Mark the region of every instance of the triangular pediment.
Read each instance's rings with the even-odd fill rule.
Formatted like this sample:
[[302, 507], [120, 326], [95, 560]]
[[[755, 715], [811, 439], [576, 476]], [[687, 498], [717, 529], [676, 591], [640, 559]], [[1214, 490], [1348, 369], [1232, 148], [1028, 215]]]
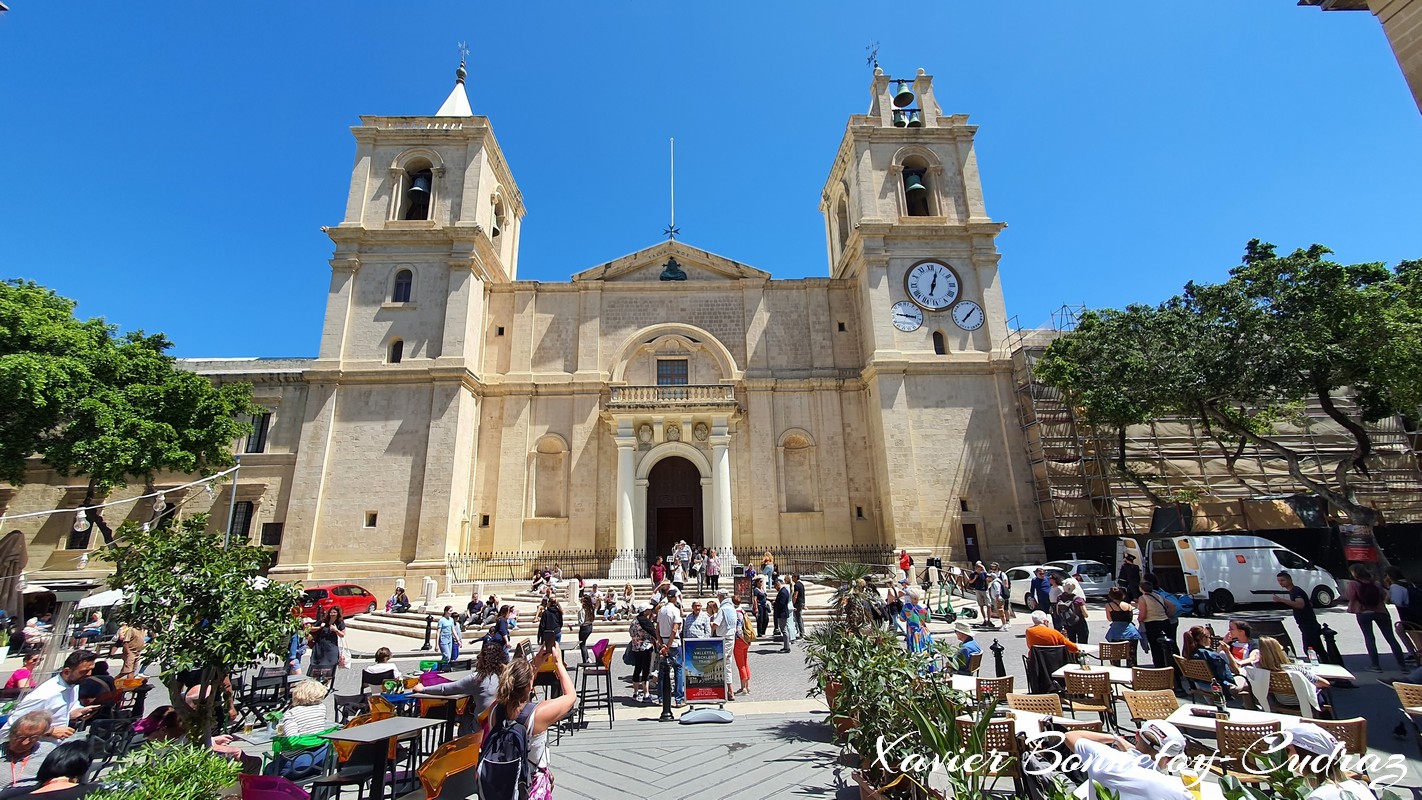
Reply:
[[674, 259], [686, 283], [748, 279], [770, 280], [769, 273], [677, 241], [666, 241], [577, 273], [571, 278], [575, 282], [600, 281], [639, 282], [661, 282], [669, 262]]

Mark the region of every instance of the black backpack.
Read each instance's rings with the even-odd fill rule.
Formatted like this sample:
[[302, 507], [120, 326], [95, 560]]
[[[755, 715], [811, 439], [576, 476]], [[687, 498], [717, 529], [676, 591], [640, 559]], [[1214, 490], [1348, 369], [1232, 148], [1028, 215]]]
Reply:
[[1382, 591], [1376, 583], [1372, 581], [1359, 581], [1357, 585], [1356, 598], [1362, 606], [1369, 608], [1375, 607], [1382, 604], [1383, 600], [1383, 595]]
[[482, 800], [526, 800], [529, 794], [532, 772], [528, 764], [528, 739], [537, 702], [527, 702], [515, 720], [505, 719], [503, 706], [496, 707], [491, 723], [491, 731], [481, 750], [477, 771], [478, 781], [478, 797]]
[[1409, 581], [1403, 584], [1407, 591], [1407, 606], [1398, 609], [1401, 621], [1422, 627], [1422, 589]]

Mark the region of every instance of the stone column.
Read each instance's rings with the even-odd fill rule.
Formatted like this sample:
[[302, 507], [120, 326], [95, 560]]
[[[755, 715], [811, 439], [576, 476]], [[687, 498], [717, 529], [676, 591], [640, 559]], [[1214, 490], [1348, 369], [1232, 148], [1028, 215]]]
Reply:
[[730, 550], [732, 543], [732, 523], [730, 461], [728, 455], [729, 435], [713, 436], [711, 442], [713, 453], [712, 461], [714, 512], [713, 517], [714, 533], [712, 539], [718, 552]]
[[634, 467], [633, 462], [635, 439], [628, 437], [618, 437], [616, 441], [618, 449], [618, 462], [616, 508], [616, 547], [619, 552], [610, 568], [609, 579], [625, 580], [639, 576], [639, 561], [631, 552], [634, 548], [634, 520], [633, 511]]

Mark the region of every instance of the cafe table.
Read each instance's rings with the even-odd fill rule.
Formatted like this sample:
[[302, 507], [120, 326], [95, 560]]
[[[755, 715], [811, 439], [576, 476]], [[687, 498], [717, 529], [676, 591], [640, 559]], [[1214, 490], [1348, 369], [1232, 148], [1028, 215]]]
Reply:
[[1130, 687], [1133, 681], [1132, 670], [1126, 667], [1104, 666], [1092, 666], [1088, 669], [1084, 669], [1080, 666], [1068, 664], [1051, 673], [1053, 678], [1064, 679], [1067, 672], [1073, 672], [1089, 674], [1104, 672], [1110, 676], [1111, 683]]
[[422, 716], [418, 703], [423, 700], [447, 701], [440, 706], [442, 712], [439, 716], [429, 717], [429, 719], [438, 719], [446, 725], [442, 740], [448, 741], [454, 737], [455, 726], [457, 719], [456, 709], [459, 700], [472, 701], [472, 693], [460, 693], [436, 695], [416, 692], [406, 695], [416, 703], [415, 715]]
[[[350, 742], [359, 745], [394, 739], [402, 741], [416, 738], [422, 731], [444, 724], [443, 720], [397, 716], [331, 732], [322, 735], [326, 740]], [[388, 748], [379, 748], [371, 778], [371, 789], [369, 796], [375, 800], [386, 797], [388, 785], [390, 797], [394, 797], [394, 781], [385, 780], [389, 771]]]
[[[1212, 734], [1216, 731], [1216, 717], [1198, 714], [1193, 710], [1198, 709], [1213, 711], [1213, 707], [1199, 704], [1183, 704], [1165, 720], [1182, 729], [1206, 732]], [[1300, 716], [1235, 708], [1228, 708], [1227, 721], [1233, 722], [1250, 723], [1278, 722], [1283, 730], [1311, 721]]]

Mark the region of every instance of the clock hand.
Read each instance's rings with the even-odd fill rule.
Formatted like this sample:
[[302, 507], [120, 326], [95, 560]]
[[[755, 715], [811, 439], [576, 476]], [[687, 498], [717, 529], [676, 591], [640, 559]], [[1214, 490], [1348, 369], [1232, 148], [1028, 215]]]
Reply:
[[929, 288], [928, 295], [931, 297], [936, 294], [936, 284], [938, 275], [935, 271]]

